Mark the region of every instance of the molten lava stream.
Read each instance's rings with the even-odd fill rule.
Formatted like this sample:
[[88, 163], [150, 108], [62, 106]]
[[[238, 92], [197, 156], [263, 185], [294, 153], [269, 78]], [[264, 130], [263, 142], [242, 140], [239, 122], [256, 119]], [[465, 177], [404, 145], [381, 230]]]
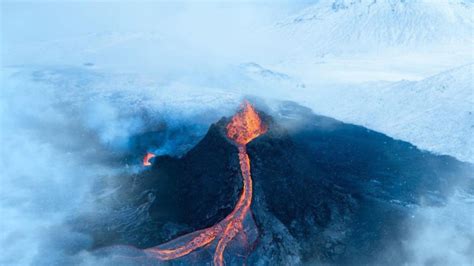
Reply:
[[[234, 116], [226, 127], [227, 131], [227, 137], [235, 142], [237, 146], [241, 172], [243, 179], [243, 189], [237, 203], [232, 212], [221, 221], [215, 225], [211, 227], [191, 233], [156, 247], [151, 248], [144, 250], [149, 254], [161, 260], [172, 260], [186, 255], [194, 251], [199, 248], [203, 247], [218, 239], [213, 261], [216, 266], [224, 265], [224, 252], [227, 246], [240, 232], [244, 232], [243, 223], [249, 212], [252, 199], [252, 191], [253, 191], [250, 167], [250, 160], [246, 150], [246, 144], [255, 138], [267, 131], [266, 126], [262, 123], [260, 118], [255, 110], [248, 102], [244, 102], [243, 109]], [[186, 239], [188, 238], [192, 239], [183, 244], [170, 248], [166, 248], [181, 239]]]
[[252, 200], [252, 190], [253, 192], [252, 181], [250, 171], [250, 161], [244, 145], [239, 147], [239, 158], [241, 171], [244, 181], [242, 196], [236, 206], [234, 210], [238, 210], [234, 214], [233, 218], [227, 225], [222, 237], [218, 242], [214, 256], [214, 265], [223, 265], [223, 258], [224, 250], [231, 240], [237, 236], [237, 234], [243, 230], [243, 221], [245, 217], [248, 213]]

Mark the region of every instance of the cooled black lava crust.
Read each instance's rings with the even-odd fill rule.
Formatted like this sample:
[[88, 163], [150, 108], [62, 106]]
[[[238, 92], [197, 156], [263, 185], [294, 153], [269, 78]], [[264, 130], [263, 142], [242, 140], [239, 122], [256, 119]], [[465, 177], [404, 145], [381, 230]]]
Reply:
[[[271, 264], [309, 264], [317, 262], [352, 264], [376, 262], [391, 264], [401, 263], [404, 259], [402, 242], [407, 230], [405, 221], [410, 215], [413, 207], [420, 203], [435, 205], [443, 204], [456, 186], [473, 189], [473, 183], [461, 184], [474, 170], [473, 166], [448, 156], [439, 156], [421, 150], [409, 143], [397, 140], [360, 126], [343, 123], [333, 119], [313, 114], [309, 109], [287, 102], [280, 105], [278, 111], [269, 116], [261, 112], [262, 119], [269, 125], [269, 131], [247, 145], [254, 185], [254, 200], [251, 207], [260, 235], [255, 249], [248, 260], [249, 264], [260, 262]], [[162, 156], [155, 158], [151, 168], [135, 176], [128, 178], [120, 192], [122, 198], [128, 198], [132, 207], [150, 202], [146, 210], [147, 218], [134, 226], [118, 226], [110, 232], [104, 233], [97, 229], [95, 236], [97, 246], [116, 244], [128, 244], [143, 248], [157, 245], [180, 235], [215, 224], [231, 212], [238, 198], [242, 185], [236, 147], [226, 138], [224, 129], [228, 119], [224, 118], [210, 127], [203, 139], [181, 158]], [[382, 257], [380, 251], [383, 246], [385, 250]]]

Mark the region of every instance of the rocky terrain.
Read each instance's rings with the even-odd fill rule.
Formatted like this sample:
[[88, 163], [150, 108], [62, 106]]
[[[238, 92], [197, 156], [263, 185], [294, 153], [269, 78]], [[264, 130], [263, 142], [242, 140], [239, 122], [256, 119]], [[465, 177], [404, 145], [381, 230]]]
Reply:
[[[251, 252], [247, 259], [248, 264], [292, 264], [335, 263], [402, 264], [408, 257], [402, 244], [408, 233], [408, 223], [417, 205], [442, 206], [454, 191], [461, 188], [466, 191], [474, 189], [472, 178], [468, 178], [474, 167], [448, 156], [438, 156], [419, 150], [409, 143], [397, 140], [371, 130], [313, 114], [310, 110], [287, 101], [271, 116], [261, 112], [262, 119], [269, 125], [269, 131], [248, 144], [254, 188], [254, 199], [251, 208], [259, 236], [250, 248]], [[124, 184], [113, 197], [119, 198], [115, 209], [95, 222], [81, 223], [94, 226], [80, 229], [94, 231], [96, 250], [118, 245], [130, 245], [141, 249], [155, 246], [181, 235], [211, 226], [224, 218], [234, 207], [242, 186], [238, 168], [237, 149], [226, 137], [223, 127], [229, 119], [224, 118], [212, 125], [203, 139], [182, 157], [159, 156], [152, 159], [152, 166], [140, 173], [124, 179]], [[212, 257], [209, 246], [196, 255], [189, 255], [169, 263], [211, 263]], [[230, 251], [225, 254], [226, 262], [236, 263], [236, 257]]]

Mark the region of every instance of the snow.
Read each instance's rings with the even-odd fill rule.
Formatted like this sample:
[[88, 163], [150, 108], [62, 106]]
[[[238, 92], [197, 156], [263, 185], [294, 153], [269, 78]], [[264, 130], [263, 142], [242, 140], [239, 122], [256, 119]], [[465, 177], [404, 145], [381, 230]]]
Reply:
[[344, 121], [362, 125], [413, 143], [422, 149], [437, 153], [450, 155], [465, 161], [474, 162], [474, 125], [473, 78], [474, 48], [474, 2], [464, 0], [442, 0], [438, 1], [422, 0], [409, 1], [393, 0], [382, 1], [364, 0], [321, 0], [265, 29], [281, 40], [279, 44], [286, 48], [276, 59], [272, 58], [257, 62], [272, 71], [285, 74], [293, 80], [291, 92], [282, 93], [278, 90], [272, 90], [273, 95], [280, 95], [311, 107], [314, 111]]
[[[232, 31], [230, 41], [243, 40], [231, 46], [221, 40], [230, 36], [210, 35], [225, 32], [226, 22], [216, 28], [202, 28], [211, 24], [198, 24], [191, 38], [173, 32], [178, 29], [190, 32], [190, 25], [197, 23], [202, 14], [183, 13], [176, 28], [156, 27], [149, 25], [138, 27], [131, 25], [110, 28], [103, 25], [97, 28], [87, 27], [87, 20], [79, 28], [75, 17], [58, 6], [60, 20], [70, 16], [76, 27], [75, 32], [57, 33], [38, 28], [39, 32], [46, 31], [46, 36], [18, 41], [25, 33], [17, 33], [18, 37], [7, 26], [2, 70], [6, 88], [14, 83], [14, 88], [34, 87], [36, 81], [54, 91], [57, 102], [79, 106], [92, 101], [106, 102], [115, 97], [114, 101], [137, 108], [149, 108], [164, 114], [191, 119], [197, 114], [213, 113], [207, 117], [207, 122], [230, 111], [244, 95], [254, 95], [267, 99], [296, 101], [311, 107], [315, 112], [365, 126], [413, 143], [419, 147], [436, 153], [452, 155], [462, 160], [474, 162], [472, 147], [473, 123], [472, 77], [473, 49], [473, 2], [460, 0], [438, 1], [384, 1], [322, 0], [282, 19], [272, 20], [271, 27], [261, 27], [254, 18], [249, 25], [254, 28], [246, 33]], [[220, 59], [221, 54], [208, 51], [220, 46], [226, 47], [228, 53], [242, 56]], [[110, 6], [99, 6], [96, 13], [111, 21], [114, 17], [102, 11]], [[55, 16], [44, 22], [30, 19], [41, 26], [52, 26]], [[199, 33], [205, 33], [206, 41], [192, 42]], [[253, 53], [247, 53], [249, 43], [255, 44]], [[26, 11], [19, 7], [8, 16]], [[151, 21], [150, 16], [155, 13], [146, 10], [146, 18]], [[260, 46], [270, 43], [277, 48]], [[162, 25], [164, 21], [157, 19], [157, 25]], [[121, 12], [119, 8], [111, 7], [113, 11]], [[46, 17], [46, 9], [39, 14]], [[210, 48], [202, 49], [203, 42]], [[117, 132], [113, 127], [108, 132]]]
[[383, 132], [395, 138], [408, 141], [423, 149], [436, 153], [450, 155], [464, 161], [474, 162], [474, 64], [469, 64], [433, 76], [419, 81], [402, 81], [391, 83], [372, 83], [346, 86], [321, 88], [313, 99], [306, 97], [301, 97], [301, 101], [312, 107], [315, 111], [344, 121], [362, 125], [375, 130]]
[[447, 69], [472, 62], [474, 39], [474, 6], [472, 1], [418, 1], [323, 0], [279, 22], [269, 30], [276, 35], [285, 36], [287, 52], [279, 57], [279, 61], [272, 62], [273, 69], [309, 80], [342, 80], [357, 82], [379, 80], [421, 79], [435, 74]]
[[385, 50], [389, 48], [404, 48], [425, 49], [430, 46], [440, 46], [448, 44], [462, 45], [467, 44], [472, 44], [473, 40], [472, 34], [474, 18], [472, 16], [473, 7], [472, 2], [464, 1], [379, 1], [367, 0], [357, 1], [353, 0], [331, 1], [324, 0], [305, 9], [295, 16], [291, 16], [278, 24], [279, 28], [287, 34], [298, 40], [304, 39], [308, 47], [313, 47], [313, 54], [344, 53], [372, 52], [376, 50]]
[[[1, 3], [0, 135], [2, 142], [1, 200], [3, 256], [0, 263], [29, 265], [36, 252], [25, 254], [25, 250], [33, 250], [51, 256], [67, 257], [58, 250], [58, 244], [49, 238], [54, 232], [47, 231], [52, 225], [62, 224], [88, 194], [98, 178], [105, 182], [128, 166], [109, 165], [104, 163], [118, 147], [111, 147], [111, 143], [121, 144], [119, 140], [142, 131], [144, 123], [165, 120], [178, 129], [180, 123], [199, 123], [195, 135], [204, 134], [208, 124], [232, 112], [244, 95], [255, 95], [268, 100], [294, 100], [313, 109], [317, 113], [364, 126], [412, 143], [422, 149], [474, 163], [473, 2], [458, 0], [385, 0], [322, 0], [282, 19], [252, 4], [249, 8], [236, 8], [235, 3], [224, 6], [200, 3], [190, 6], [109, 2], [99, 3]], [[413, 241], [424, 247], [428, 235], [444, 230], [445, 226], [436, 224]], [[437, 250], [452, 238], [443, 235], [429, 251]], [[65, 229], [58, 233], [70, 242], [76, 237]], [[450, 217], [458, 217], [460, 210], [445, 214]], [[172, 152], [174, 142], [162, 151]], [[417, 261], [426, 261], [420, 252]]]

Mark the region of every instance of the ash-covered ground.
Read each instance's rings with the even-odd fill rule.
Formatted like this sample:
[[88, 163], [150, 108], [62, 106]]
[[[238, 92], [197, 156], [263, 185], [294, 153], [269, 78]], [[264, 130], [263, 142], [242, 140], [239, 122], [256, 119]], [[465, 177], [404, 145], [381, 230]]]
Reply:
[[[251, 208], [257, 231], [244, 260], [250, 265], [306, 265], [310, 264], [367, 265], [398, 265], [412, 261], [415, 255], [410, 245], [413, 227], [420, 223], [419, 207], [446, 207], [455, 193], [470, 195], [474, 192], [473, 165], [461, 162], [451, 157], [435, 155], [417, 148], [411, 144], [365, 128], [314, 114], [311, 110], [291, 102], [281, 102], [275, 110], [262, 104], [257, 106], [269, 128], [268, 132], [248, 144], [254, 190]], [[113, 254], [111, 263], [126, 264], [163, 263], [143, 256], [139, 249], [153, 247], [185, 234], [214, 225], [231, 212], [238, 198], [242, 184], [236, 147], [227, 138], [224, 131], [228, 118], [223, 118], [210, 126], [206, 135], [192, 148], [182, 156], [159, 156], [152, 159], [152, 165], [135, 174], [120, 177], [121, 183], [116, 191], [100, 199], [105, 209], [100, 213], [83, 213], [70, 223], [74, 230], [93, 236], [93, 243], [89, 249], [96, 257]], [[213, 245], [198, 252], [167, 263], [174, 264], [211, 264]], [[151, 132], [132, 137], [134, 143], [149, 143], [158, 133]], [[225, 255], [226, 262], [232, 265], [242, 263], [242, 258], [228, 250]], [[143, 156], [145, 148], [137, 145], [133, 151]], [[441, 256], [433, 260], [433, 264], [443, 264], [446, 260]], [[470, 256], [467, 248], [463, 256]], [[136, 253], [133, 257], [123, 254]], [[121, 159], [130, 161], [131, 156]]]

